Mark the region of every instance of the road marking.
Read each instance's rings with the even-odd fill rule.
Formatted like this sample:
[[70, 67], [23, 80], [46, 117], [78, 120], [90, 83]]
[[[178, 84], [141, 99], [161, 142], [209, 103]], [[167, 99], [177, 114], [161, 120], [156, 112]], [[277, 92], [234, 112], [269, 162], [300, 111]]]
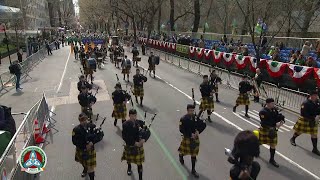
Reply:
[[[276, 151], [277, 154], [286, 160], [293, 165], [302, 170], [313, 177], [320, 180], [320, 177], [316, 175], [302, 166], [295, 162], [278, 151]], [[192, 97], [187, 94], [163, 79], [157, 75], [156, 76], [157, 78], [161, 80], [174, 89], [181, 93], [187, 97], [192, 100]], [[216, 115], [220, 118], [229, 124], [233, 126], [238, 129], [238, 130], [243, 131], [243, 129], [233, 123], [220, 115], [218, 113], [214, 112], [212, 113]], [[262, 146], [268, 149], [269, 149], [269, 146], [265, 145]], [[140, 65], [139, 66], [146, 70], [147, 69]], [[201, 104], [197, 101], [196, 102], [197, 104]], [[241, 119], [241, 116], [237, 116], [240, 117]], [[234, 114], [236, 114], [235, 112]], [[256, 126], [255, 124], [254, 126]]]

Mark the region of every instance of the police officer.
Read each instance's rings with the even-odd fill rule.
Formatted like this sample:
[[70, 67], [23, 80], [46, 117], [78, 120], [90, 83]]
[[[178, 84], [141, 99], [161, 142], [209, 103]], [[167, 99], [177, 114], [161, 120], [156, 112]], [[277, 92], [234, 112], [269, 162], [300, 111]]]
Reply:
[[88, 88], [88, 90], [91, 90], [92, 89], [92, 85], [87, 82], [85, 76], [83, 75], [82, 74], [79, 78], [79, 82], [77, 83], [77, 87], [80, 93], [81, 91], [81, 87], [84, 86]]
[[248, 92], [252, 90], [253, 88], [253, 86], [248, 82], [248, 78], [247, 76], [243, 76], [243, 80], [239, 83], [239, 92], [240, 92], [238, 97], [236, 101], [236, 104], [233, 108], [233, 112], [236, 112], [236, 108], [240, 105], [245, 105], [245, 116], [248, 118], [250, 118], [248, 114], [249, 106], [250, 104]]
[[92, 105], [95, 104], [96, 100], [96, 99], [92, 94], [88, 92], [88, 88], [86, 86], [82, 86], [81, 88], [81, 92], [78, 96], [78, 100], [80, 105], [81, 105], [81, 112], [86, 113], [90, 120], [91, 120], [92, 112]]
[[210, 122], [212, 122], [210, 115], [211, 115], [213, 110], [214, 110], [214, 106], [213, 95], [214, 86], [213, 85], [209, 83], [208, 76], [209, 75], [204, 75], [203, 78], [203, 83], [200, 84], [200, 88], [201, 96], [202, 96], [201, 103], [199, 108], [200, 110], [198, 115], [197, 118], [201, 118], [200, 117], [203, 112], [203, 111], [207, 110], [208, 120]]
[[131, 163], [137, 164], [138, 168], [139, 180], [142, 180], [143, 168], [142, 163], [145, 161], [143, 144], [145, 143], [145, 140], [140, 138], [139, 133], [140, 129], [145, 125], [143, 121], [139, 120], [137, 120], [137, 112], [134, 108], [129, 111], [129, 120], [126, 121], [123, 125], [122, 137], [125, 142], [125, 145], [121, 161], [126, 160], [128, 165], [127, 174], [129, 177], [132, 173], [131, 167]]
[[149, 74], [151, 77], [151, 71], [153, 71], [154, 77], [155, 79], [155, 72], [156, 58], [153, 54], [153, 52], [150, 52], [150, 55], [148, 61], [149, 66], [148, 71], [149, 69]]
[[184, 165], [184, 158], [182, 158], [186, 155], [191, 155], [192, 170], [191, 172], [194, 177], [199, 178], [199, 176], [195, 169], [196, 159], [197, 154], [198, 156], [200, 143], [199, 138], [199, 132], [196, 128], [196, 124], [194, 112], [196, 107], [192, 104], [188, 104], [187, 107], [187, 114], [183, 116], [180, 120], [179, 129], [183, 136], [181, 143], [178, 150], [179, 152], [179, 160], [182, 165]]
[[140, 98], [140, 106], [143, 107], [142, 103], [143, 101], [144, 91], [143, 84], [147, 81], [147, 77], [143, 76], [145, 75], [140, 74], [140, 69], [136, 69], [136, 75], [133, 76], [134, 90], [133, 94], [134, 94], [136, 101], [137, 105], [138, 103], [138, 95]]
[[261, 127], [259, 131], [259, 140], [261, 144], [268, 144], [270, 147], [270, 158], [269, 163], [276, 167], [279, 167], [279, 164], [274, 160], [275, 150], [276, 152], [277, 138], [277, 129], [284, 124], [284, 116], [278, 112], [276, 108], [275, 107], [274, 99], [270, 98], [269, 98], [267, 99], [266, 100], [266, 105], [259, 113]]
[[217, 75], [215, 70], [212, 70], [211, 74], [210, 75], [210, 82], [213, 86], [216, 98], [216, 102], [220, 102], [218, 96], [218, 83], [222, 84], [220, 83], [222, 83], [222, 79]]
[[80, 124], [75, 127], [72, 132], [72, 141], [73, 143], [76, 147], [75, 157], [75, 161], [80, 163], [83, 167], [83, 171], [81, 175], [82, 177], [86, 177], [88, 173], [90, 180], [94, 180], [94, 170], [96, 166], [96, 152], [94, 148], [94, 143], [96, 142], [88, 141], [88, 134], [87, 130], [88, 126], [90, 126], [87, 122], [88, 117], [83, 113], [82, 112], [79, 116], [79, 120]]
[[124, 123], [126, 119], [127, 111], [126, 104], [127, 100], [123, 91], [121, 88], [121, 84], [119, 83], [117, 83], [115, 87], [115, 91], [112, 94], [113, 103], [114, 109], [111, 116], [115, 118], [114, 122], [114, 126], [118, 125], [117, 124], [117, 119], [122, 119], [122, 123]]
[[317, 91], [312, 91], [311, 93], [310, 91], [310, 96], [307, 100], [302, 103], [301, 107], [300, 116], [293, 128], [294, 132], [293, 136], [290, 140], [290, 141], [293, 146], [297, 146], [296, 145], [295, 139], [300, 135], [303, 133], [310, 134], [313, 147], [312, 153], [316, 154], [316, 155], [320, 156], [320, 152], [317, 147], [318, 121], [317, 123], [316, 116], [320, 114], [320, 108], [317, 102], [319, 98], [318, 93]]

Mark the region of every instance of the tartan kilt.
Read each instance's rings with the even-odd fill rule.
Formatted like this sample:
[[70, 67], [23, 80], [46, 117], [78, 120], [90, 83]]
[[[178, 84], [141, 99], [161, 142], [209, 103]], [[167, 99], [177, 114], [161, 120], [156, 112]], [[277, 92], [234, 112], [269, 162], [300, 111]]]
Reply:
[[196, 144], [195, 148], [193, 149], [192, 150], [190, 143], [191, 145], [191, 138], [189, 138], [183, 137], [183, 138], [180, 145], [178, 150], [180, 153], [180, 154], [184, 156], [185, 155], [197, 156], [199, 152], [200, 141], [199, 138], [195, 140], [194, 140]]
[[85, 76], [86, 75], [91, 74], [93, 74], [93, 69], [89, 68], [85, 68], [84, 71]]
[[135, 86], [134, 87], [134, 91], [133, 92], [134, 96], [136, 96], [143, 97], [144, 95], [144, 91], [143, 87]]
[[214, 103], [213, 99], [209, 97], [206, 97], [201, 99], [201, 103], [199, 107], [199, 109], [204, 111], [205, 110], [214, 110]]
[[85, 151], [78, 148], [76, 148], [75, 157], [75, 161], [80, 163], [81, 164], [85, 167], [88, 168], [95, 168], [96, 166], [96, 152], [93, 148], [93, 150], [86, 151], [88, 152], [88, 158], [89, 159], [85, 160], [82, 158], [84, 153], [83, 152]]
[[130, 74], [130, 72], [131, 68], [126, 68], [122, 69], [122, 74]]
[[318, 133], [318, 125], [316, 121], [316, 125], [314, 127], [310, 127], [309, 125], [309, 121], [304, 119], [303, 117], [299, 117], [298, 121], [296, 123], [293, 128], [296, 132], [300, 133], [304, 133], [313, 135], [317, 135]]
[[266, 144], [274, 146], [278, 145], [277, 144], [277, 138], [278, 136], [276, 132], [276, 137], [272, 139], [269, 136], [269, 132], [271, 128], [267, 127], [261, 127], [259, 130], [259, 140], [260, 144]]
[[150, 71], [154, 71], [155, 69], [155, 65], [150, 65], [149, 63], [149, 67], [148, 70]]
[[[143, 147], [129, 146], [124, 146], [124, 149], [121, 159], [122, 162], [124, 160], [128, 162], [126, 163], [133, 163], [138, 165], [142, 165], [142, 164], [145, 160], [144, 152], [144, 148]], [[130, 150], [132, 148], [136, 148], [136, 152], [137, 152], [136, 154], [132, 154]]]
[[214, 92], [217, 93], [218, 93], [219, 87], [218, 89], [218, 85], [215, 85], [213, 88]]
[[250, 105], [249, 95], [246, 93], [240, 93], [236, 101], [236, 104], [239, 105]]
[[112, 113], [112, 117], [114, 117], [116, 119], [126, 119], [127, 111], [126, 105], [122, 103], [120, 104], [114, 104], [114, 108]]

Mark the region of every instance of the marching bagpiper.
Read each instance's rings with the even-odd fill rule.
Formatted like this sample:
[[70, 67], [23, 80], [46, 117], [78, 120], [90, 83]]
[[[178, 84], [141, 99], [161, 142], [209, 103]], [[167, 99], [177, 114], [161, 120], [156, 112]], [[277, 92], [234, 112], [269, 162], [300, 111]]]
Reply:
[[78, 96], [78, 100], [80, 105], [81, 105], [81, 112], [86, 114], [89, 118], [91, 121], [92, 115], [92, 107], [96, 102], [97, 100], [95, 96], [94, 96], [90, 93], [87, 91], [89, 90], [88, 87], [84, 86], [81, 87], [81, 92]]
[[256, 88], [260, 88], [260, 87], [262, 83], [262, 78], [263, 80], [262, 74], [259, 68], [258, 69], [257, 67], [256, 72], [254, 79], [256, 83], [257, 87], [252, 90], [254, 90], [254, 102], [259, 102], [259, 97], [260, 95], [258, 89], [256, 89]]
[[293, 146], [297, 146], [296, 145], [295, 139], [303, 133], [310, 134], [313, 147], [312, 153], [316, 154], [316, 155], [320, 156], [320, 152], [317, 147], [317, 143], [318, 139], [317, 140], [318, 128], [318, 121], [316, 118], [320, 113], [320, 107], [318, 103], [317, 102], [319, 98], [318, 93], [317, 91], [312, 91], [311, 93], [310, 91], [310, 96], [307, 100], [302, 103], [301, 107], [300, 116], [293, 128], [294, 129], [294, 133], [292, 139], [291, 137], [290, 142]]
[[201, 102], [199, 109], [200, 110], [198, 115], [197, 118], [200, 118], [201, 114], [206, 110], [207, 111], [208, 119], [209, 122], [212, 122], [210, 115], [211, 115], [213, 110], [214, 110], [214, 106], [213, 95], [214, 86], [213, 85], [209, 83], [208, 76], [209, 75], [204, 75], [203, 78], [203, 83], [201, 83], [200, 87], [201, 97], [202, 95]]
[[132, 63], [130, 59], [127, 58], [127, 56], [126, 54], [124, 59], [123, 59], [121, 64], [123, 76], [123, 80], [125, 80], [125, 75], [127, 75], [127, 80], [129, 83], [129, 77], [131, 70]]
[[197, 129], [197, 125], [195, 119], [195, 105], [191, 104], [187, 104], [187, 114], [185, 115], [180, 119], [179, 130], [182, 133], [183, 137], [178, 150], [179, 152], [179, 160], [182, 165], [184, 165], [184, 158], [182, 158], [186, 155], [191, 155], [192, 170], [191, 172], [194, 177], [199, 178], [199, 176], [195, 169], [196, 159], [197, 154], [198, 156], [200, 144], [199, 136], [200, 130]]
[[239, 92], [240, 92], [238, 97], [236, 101], [236, 105], [233, 108], [233, 112], [236, 112], [236, 108], [240, 105], [245, 105], [245, 115], [247, 118], [251, 118], [250, 117], [248, 114], [249, 106], [250, 104], [248, 92], [252, 90], [253, 88], [253, 87], [248, 81], [248, 77], [244, 75], [243, 78], [243, 82], [242, 80], [239, 84]]
[[133, 58], [133, 67], [135, 64], [137, 68], [138, 66], [138, 60], [139, 52], [137, 48], [138, 47], [133, 47], [132, 52], [133, 56], [132, 60]]
[[151, 75], [151, 71], [153, 71], [154, 77], [155, 79], [155, 70], [156, 62], [156, 58], [153, 54], [153, 52], [150, 52], [150, 55], [148, 61], [149, 66], [148, 69], [150, 77]]
[[270, 158], [269, 163], [276, 167], [279, 167], [279, 165], [274, 159], [278, 137], [277, 134], [278, 128], [279, 128], [283, 125], [285, 121], [285, 117], [281, 114], [278, 111], [275, 107], [274, 99], [270, 98], [266, 99], [266, 105], [259, 113], [261, 127], [259, 130], [259, 140], [261, 144], [268, 144], [270, 147]]
[[143, 85], [146, 81], [147, 83], [147, 77], [143, 76], [145, 75], [140, 74], [140, 69], [136, 69], [136, 75], [133, 76], [134, 89], [133, 93], [135, 97], [137, 105], [138, 103], [138, 95], [140, 98], [140, 104], [141, 108], [143, 105], [142, 105], [144, 93], [144, 90]]
[[84, 86], [88, 88], [88, 90], [91, 90], [92, 89], [92, 85], [87, 82], [84, 75], [81, 75], [79, 78], [79, 82], [77, 84], [77, 88], [81, 94], [81, 87]]
[[80, 124], [75, 127], [72, 132], [72, 141], [75, 146], [76, 146], [75, 161], [80, 163], [83, 167], [84, 168], [81, 177], [86, 177], [88, 173], [90, 180], [94, 180], [94, 176], [95, 176], [94, 170], [96, 166], [96, 152], [94, 148], [94, 144], [97, 142], [88, 141], [87, 127], [90, 125], [87, 122], [88, 118], [84, 113], [80, 113], [78, 120], [79, 119]]
[[134, 108], [129, 111], [129, 120], [126, 121], [123, 125], [122, 137], [125, 142], [125, 145], [121, 161], [125, 160], [127, 163], [128, 167], [127, 171], [127, 175], [131, 176], [132, 172], [131, 167], [131, 163], [137, 164], [138, 168], [139, 180], [142, 180], [143, 169], [142, 165], [145, 159], [144, 152], [143, 144], [144, 144], [146, 140], [140, 138], [139, 133], [140, 129], [145, 125], [144, 121], [138, 120], [137, 119], [137, 112]]
[[218, 96], [218, 83], [222, 84], [220, 83], [222, 83], [222, 79], [217, 75], [215, 70], [212, 70], [210, 76], [210, 82], [213, 86], [216, 98], [216, 102], [220, 102]]
[[117, 83], [115, 87], [116, 90], [112, 93], [113, 104], [114, 108], [112, 113], [112, 117], [115, 118], [114, 122], [114, 126], [118, 125], [117, 124], [117, 120], [119, 119], [122, 119], [122, 123], [124, 123], [126, 119], [127, 111], [126, 104], [127, 100], [125, 95], [122, 90], [121, 85], [120, 83]]

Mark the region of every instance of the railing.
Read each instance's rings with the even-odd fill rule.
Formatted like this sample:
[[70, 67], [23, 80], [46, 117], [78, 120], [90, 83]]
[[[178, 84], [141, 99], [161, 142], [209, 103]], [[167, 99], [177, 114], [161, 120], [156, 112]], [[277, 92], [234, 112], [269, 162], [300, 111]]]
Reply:
[[[34, 135], [35, 131], [34, 123], [36, 118], [37, 119], [42, 130], [44, 124], [47, 128], [51, 123], [51, 118], [49, 115], [50, 111], [44, 94], [43, 97], [26, 113], [24, 118], [21, 124], [2, 155], [0, 161], [0, 170], [6, 170], [7, 174], [7, 180], [14, 179], [18, 179], [31, 180], [35, 176], [19, 171], [20, 167], [18, 158], [23, 149], [29, 146], [39, 145], [35, 143]], [[41, 136], [45, 135], [41, 131]]]
[[[19, 64], [21, 65], [22, 69], [21, 68], [22, 74], [21, 79], [28, 77], [30, 77], [29, 74], [34, 67], [43, 60], [46, 56], [46, 47], [42, 48], [37, 52], [28, 57], [27, 59], [20, 63]], [[8, 88], [13, 87], [16, 81], [16, 77], [8, 71], [1, 74], [0, 75], [0, 92], [4, 91], [3, 90], [8, 92], [10, 90], [7, 90]]]
[[[263, 82], [260, 88], [261, 95], [260, 97], [264, 100], [269, 97], [274, 98], [277, 103], [287, 109], [300, 114], [300, 109], [301, 103], [307, 98], [307, 94], [285, 88], [280, 88], [273, 84], [267, 82]], [[155, 55], [158, 55], [163, 60], [169, 63], [197, 74], [202, 75], [209, 74], [209, 69], [213, 67], [206, 64], [173, 54], [156, 49], [152, 49]], [[225, 69], [214, 67], [218, 75], [222, 78], [223, 82], [222, 82], [225, 86], [236, 90], [238, 89], [238, 85], [242, 78], [240, 77], [243, 75], [233, 72], [229, 71]], [[150, 47], [146, 49], [150, 51]]]

